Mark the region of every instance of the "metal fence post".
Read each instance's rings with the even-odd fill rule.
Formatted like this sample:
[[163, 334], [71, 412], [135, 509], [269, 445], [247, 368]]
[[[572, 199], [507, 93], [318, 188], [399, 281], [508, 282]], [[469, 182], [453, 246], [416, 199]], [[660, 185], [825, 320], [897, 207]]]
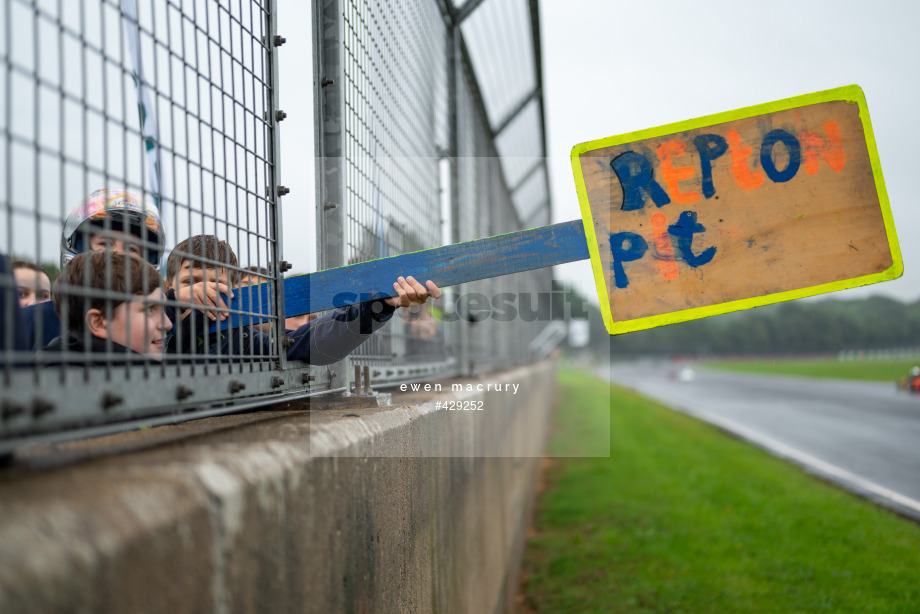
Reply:
[[[462, 240], [460, 206], [458, 157], [459, 153], [458, 84], [458, 34], [459, 26], [454, 20], [447, 20], [446, 59], [448, 123], [448, 150], [450, 185], [449, 199], [451, 218], [451, 243], [458, 243]], [[459, 371], [463, 374], [468, 373], [469, 333], [465, 322], [461, 319], [457, 324], [460, 329], [457, 342]], [[462, 284], [456, 291], [458, 299], [462, 294], [464, 287]], [[457, 302], [453, 307], [457, 309]]]
[[281, 196], [286, 189], [282, 187], [280, 173], [280, 137], [278, 127], [280, 108], [279, 81], [277, 54], [285, 39], [277, 33], [277, 2], [270, 0], [267, 5], [268, 35], [266, 42], [266, 60], [268, 64], [269, 92], [270, 97], [266, 119], [266, 129], [269, 142], [268, 150], [270, 157], [269, 161], [271, 170], [267, 187], [267, 197], [271, 219], [269, 220], [270, 238], [272, 242], [271, 271], [274, 282], [274, 293], [272, 301], [272, 309], [278, 323], [273, 329], [274, 342], [280, 353], [279, 359], [282, 370], [287, 366], [287, 358], [283, 342], [285, 312], [283, 270], [282, 264], [283, 258]]
[[[322, 270], [345, 265], [345, 194], [344, 109], [345, 99], [344, 94], [345, 76], [343, 62], [344, 20], [341, 0], [319, 0], [314, 7], [314, 105], [315, 109], [316, 197], [318, 268]], [[345, 365], [339, 364], [330, 371], [330, 388], [337, 389], [348, 386], [347, 360]]]

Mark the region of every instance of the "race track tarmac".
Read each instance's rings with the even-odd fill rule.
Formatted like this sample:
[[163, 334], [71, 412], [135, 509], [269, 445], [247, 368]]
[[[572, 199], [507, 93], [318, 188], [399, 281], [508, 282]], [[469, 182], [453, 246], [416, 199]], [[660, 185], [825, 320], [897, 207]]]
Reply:
[[893, 383], [882, 383], [740, 374], [693, 367], [693, 381], [680, 381], [679, 368], [663, 363], [614, 363], [607, 374], [611, 381], [633, 389], [670, 407], [699, 417], [796, 463], [810, 471], [912, 518], [920, 520], [920, 396], [898, 391]]

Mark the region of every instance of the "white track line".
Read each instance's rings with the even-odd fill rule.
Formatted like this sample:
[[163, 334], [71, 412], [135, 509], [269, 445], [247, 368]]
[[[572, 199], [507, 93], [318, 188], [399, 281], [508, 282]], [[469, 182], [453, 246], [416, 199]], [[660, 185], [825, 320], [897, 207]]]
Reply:
[[718, 427], [766, 450], [775, 456], [788, 459], [804, 467], [834, 480], [857, 494], [864, 493], [873, 495], [878, 503], [898, 510], [905, 511], [913, 518], [920, 521], [920, 501], [891, 490], [809, 454], [731, 420], [711, 413], [707, 411], [690, 407], [679, 399], [673, 398], [666, 394], [653, 393], [642, 389], [644, 387], [615, 380], [608, 375], [607, 379], [667, 405], [672, 409], [695, 417]]
[[812, 468], [819, 472], [850, 484], [864, 491], [908, 509], [920, 516], [920, 501], [891, 490], [772, 438], [726, 418], [700, 410], [683, 407], [678, 410], [699, 418], [737, 435], [746, 440], [756, 444], [781, 457], [788, 458], [806, 467]]

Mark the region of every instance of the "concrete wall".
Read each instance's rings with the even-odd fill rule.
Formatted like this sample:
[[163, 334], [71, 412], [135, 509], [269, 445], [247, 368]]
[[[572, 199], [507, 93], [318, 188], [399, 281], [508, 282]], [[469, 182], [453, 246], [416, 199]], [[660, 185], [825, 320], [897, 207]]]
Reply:
[[[368, 409], [307, 409], [304, 404], [285, 404], [268, 411], [229, 416], [20, 453], [17, 465], [0, 472], [0, 612], [273, 612], [510, 612], [523, 540], [555, 390], [553, 365], [546, 363], [473, 380], [454, 380], [465, 384], [518, 384], [517, 392], [418, 392], [393, 395], [394, 408]], [[481, 412], [436, 411], [435, 400], [478, 400], [485, 405]]]

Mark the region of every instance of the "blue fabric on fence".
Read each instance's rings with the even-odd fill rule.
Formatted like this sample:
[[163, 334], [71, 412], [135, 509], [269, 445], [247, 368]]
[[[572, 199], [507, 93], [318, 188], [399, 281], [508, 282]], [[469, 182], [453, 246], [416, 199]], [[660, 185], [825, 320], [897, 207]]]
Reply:
[[[17, 351], [29, 351], [29, 340], [25, 330], [14, 277], [6, 257], [0, 253], [0, 274], [8, 279], [7, 283], [0, 284], [0, 351], [10, 350]], [[12, 312], [11, 326], [8, 331], [6, 324], [7, 315]]]
[[27, 348], [36, 351], [42, 348], [61, 334], [61, 324], [60, 319], [54, 308], [52, 300], [27, 307], [22, 310], [24, 335], [27, 341]]

